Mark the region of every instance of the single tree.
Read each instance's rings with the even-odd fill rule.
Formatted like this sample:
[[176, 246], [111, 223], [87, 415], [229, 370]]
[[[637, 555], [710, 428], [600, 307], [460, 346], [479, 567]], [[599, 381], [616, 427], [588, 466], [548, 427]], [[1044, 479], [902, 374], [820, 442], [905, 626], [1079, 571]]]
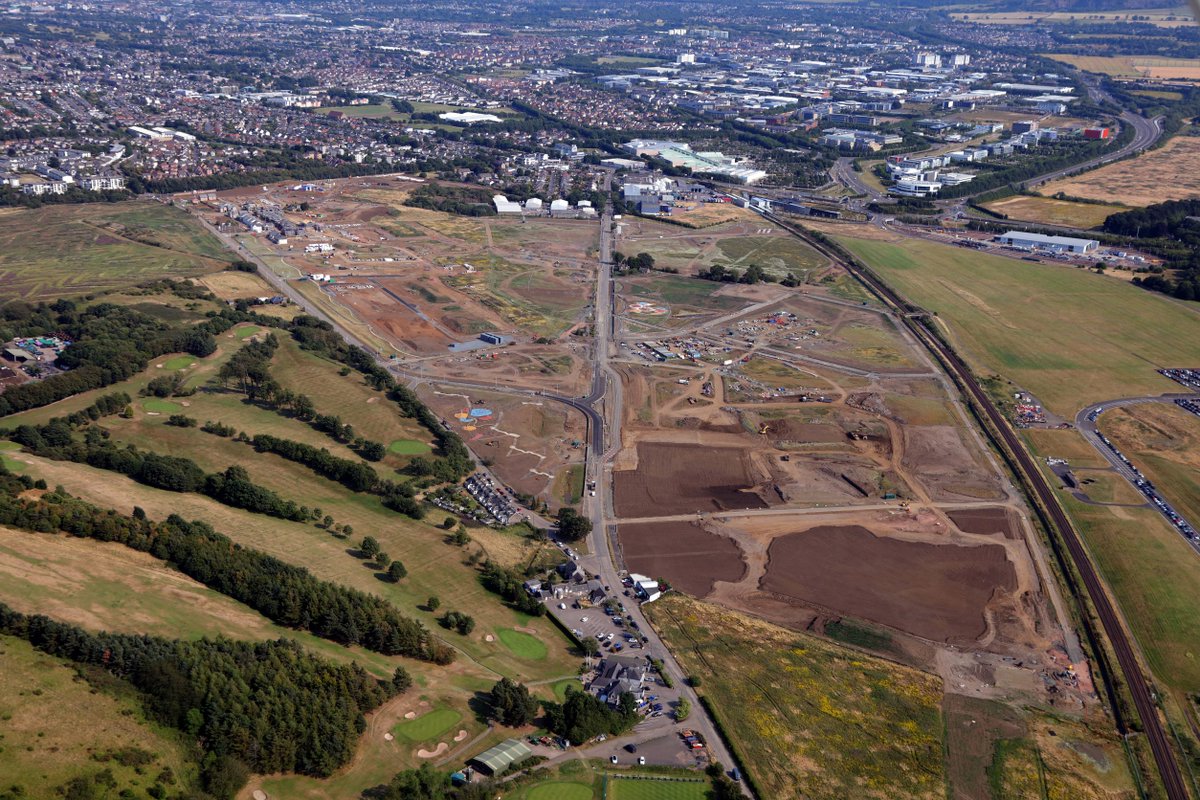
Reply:
[[399, 560], [390, 562], [387, 573], [390, 581], [394, 583], [399, 581], [407, 576], [407, 570]]
[[366, 536], [361, 543], [359, 549], [363, 556], [368, 559], [373, 558], [376, 554], [380, 552], [380, 546], [377, 540], [371, 536]]
[[431, 612], [435, 612], [440, 606], [440, 599], [436, 596], [431, 596], [427, 599], [426, 606]]

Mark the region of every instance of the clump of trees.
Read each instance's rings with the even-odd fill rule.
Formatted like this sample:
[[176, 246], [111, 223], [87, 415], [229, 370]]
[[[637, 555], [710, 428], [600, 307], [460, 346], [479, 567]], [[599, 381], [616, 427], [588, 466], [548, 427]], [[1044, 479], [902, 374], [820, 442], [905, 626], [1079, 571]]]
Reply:
[[542, 616], [547, 613], [545, 604], [530, 596], [524, 588], [522, 576], [515, 571], [501, 566], [489, 560], [484, 565], [481, 575], [481, 582], [485, 588], [501, 597], [519, 611], [535, 616]]
[[556, 522], [557, 522], [558, 537], [571, 542], [582, 540], [592, 532], [592, 522], [570, 507], [565, 506], [558, 511]]
[[573, 686], [567, 688], [567, 697], [565, 703], [542, 702], [548, 730], [568, 739], [573, 744], [578, 745], [590, 740], [601, 734], [619, 735], [631, 729], [640, 718], [636, 710], [636, 701], [631, 693], [623, 693], [615, 710], [594, 696]]
[[449, 630], [454, 630], [463, 635], [467, 635], [471, 633], [475, 626], [475, 621], [471, 616], [457, 611], [447, 611], [438, 620], [439, 624], [443, 627]]
[[511, 727], [520, 727], [531, 723], [536, 716], [539, 704], [537, 700], [531, 696], [527, 687], [508, 678], [504, 677], [493, 686], [488, 695], [491, 717], [502, 724]]

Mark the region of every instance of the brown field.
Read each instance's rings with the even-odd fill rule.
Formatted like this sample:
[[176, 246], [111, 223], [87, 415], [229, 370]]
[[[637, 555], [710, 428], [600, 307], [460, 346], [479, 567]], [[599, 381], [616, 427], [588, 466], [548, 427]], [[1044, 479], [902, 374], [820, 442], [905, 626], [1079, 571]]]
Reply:
[[989, 628], [983, 612], [997, 589], [1012, 591], [1016, 586], [1015, 574], [1002, 546], [940, 546], [881, 537], [860, 526], [823, 526], [777, 538], [770, 546], [768, 568], [761, 585], [764, 590], [913, 633], [927, 639], [947, 642], [978, 639]]
[[951, 511], [947, 514], [955, 526], [966, 533], [991, 534], [999, 533], [1008, 538], [1015, 539], [1019, 537], [1019, 533], [1008, 510], [1002, 507]]
[[[492, 471], [508, 486], [517, 492], [536, 496], [555, 506], [559, 501], [554, 492], [556, 476], [571, 465], [582, 463], [586, 424], [583, 415], [561, 404], [546, 400], [441, 386], [422, 385], [419, 392], [422, 399], [464, 439], [468, 446], [482, 458], [490, 461]], [[460, 419], [455, 415], [485, 407], [493, 412], [492, 417], [484, 420]]]
[[456, 339], [388, 294], [384, 287], [391, 288], [390, 282], [356, 282], [327, 287], [326, 292], [364, 321], [376, 335], [392, 343], [401, 352], [423, 355], [445, 353], [450, 344]]
[[1067, 195], [1102, 200], [1117, 198], [1132, 206], [1144, 206], [1171, 200], [1189, 199], [1200, 194], [1200, 137], [1176, 136], [1160, 148], [1146, 152], [1133, 159], [1118, 162], [1089, 172], [1055, 181], [1042, 187], [1042, 192], [1048, 195], [1062, 192]]
[[985, 467], [982, 455], [965, 441], [967, 434], [962, 428], [950, 426], [908, 426], [903, 428], [904, 445], [903, 466], [916, 474], [932, 498], [945, 501], [960, 500], [998, 500], [1004, 497], [1000, 487], [1000, 478], [992, 470]]
[[618, 515], [625, 517], [655, 516], [717, 510], [767, 507], [764, 490], [756, 487], [750, 449], [708, 447], [700, 445], [655, 442], [640, 442], [637, 447], [637, 467], [614, 472], [614, 503]]
[[628, 569], [641, 574], [667, 579], [673, 587], [701, 599], [711, 592], [715, 581], [738, 581], [745, 575], [746, 569], [739, 550], [732, 540], [706, 530], [695, 523], [683, 522], [667, 522], [620, 525], [618, 531], [623, 559]]

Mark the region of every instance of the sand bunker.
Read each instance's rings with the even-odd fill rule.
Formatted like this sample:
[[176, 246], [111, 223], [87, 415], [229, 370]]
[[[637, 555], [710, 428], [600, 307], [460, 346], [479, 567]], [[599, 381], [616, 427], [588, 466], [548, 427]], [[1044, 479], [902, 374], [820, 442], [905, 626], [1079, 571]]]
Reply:
[[394, 740], [394, 738], [393, 734], [389, 733], [385, 733], [383, 737], [385, 741], [389, 741], [389, 742]]
[[415, 711], [409, 711], [404, 716], [405, 719], [415, 719], [417, 715]]
[[453, 739], [454, 742], [460, 742], [466, 739], [468, 735], [468, 731], [464, 729], [460, 729]]
[[746, 569], [740, 549], [731, 539], [710, 532], [693, 523], [685, 522], [629, 524], [619, 526], [618, 533], [623, 558], [630, 571], [656, 577], [665, 577], [674, 587], [702, 599], [710, 593], [716, 581], [738, 581], [745, 575]]
[[424, 759], [428, 759], [436, 757], [443, 754], [449, 749], [449, 745], [445, 742], [439, 742], [437, 746], [431, 751], [423, 749], [419, 749], [417, 752], [417, 757]]
[[769, 562], [760, 587], [766, 591], [897, 628], [936, 641], [975, 640], [986, 632], [985, 609], [997, 589], [1011, 590], [1016, 587], [1016, 575], [1002, 545], [967, 546], [925, 544], [876, 536], [860, 526], [823, 526], [777, 538], [768, 549]]
[[253, 791], [252, 796], [253, 800], [267, 800], [268, 796], [263, 790], [259, 789]]
[[487, 634], [485, 637], [485, 641], [488, 642], [493, 642], [495, 641], [495, 637], [491, 634]]

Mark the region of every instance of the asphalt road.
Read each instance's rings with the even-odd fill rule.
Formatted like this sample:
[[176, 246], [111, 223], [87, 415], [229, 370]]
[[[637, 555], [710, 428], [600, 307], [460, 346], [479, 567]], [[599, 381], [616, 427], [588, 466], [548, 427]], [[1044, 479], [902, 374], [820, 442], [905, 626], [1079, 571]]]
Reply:
[[[1110, 409], [1153, 403], [1164, 403], [1173, 404], [1176, 399], [1200, 400], [1200, 395], [1193, 393], [1174, 393], [1157, 396], [1147, 396], [1117, 399], [1094, 404], [1081, 410], [1076, 416], [1075, 425], [1103, 458], [1141, 494], [1147, 495], [1138, 485], [1138, 480], [1145, 480], [1132, 463], [1128, 463], [1115, 451], [1105, 444], [1098, 429], [1098, 416]], [[1196, 525], [1198, 520], [1186, 518], [1155, 490], [1154, 496], [1163, 502], [1161, 506], [1151, 501], [1146, 506], [1157, 510], [1174, 530], [1180, 534], [1194, 551], [1200, 554], [1200, 541], [1189, 538], [1175, 525], [1172, 515], [1182, 518], [1195, 530], [1200, 530]]]

